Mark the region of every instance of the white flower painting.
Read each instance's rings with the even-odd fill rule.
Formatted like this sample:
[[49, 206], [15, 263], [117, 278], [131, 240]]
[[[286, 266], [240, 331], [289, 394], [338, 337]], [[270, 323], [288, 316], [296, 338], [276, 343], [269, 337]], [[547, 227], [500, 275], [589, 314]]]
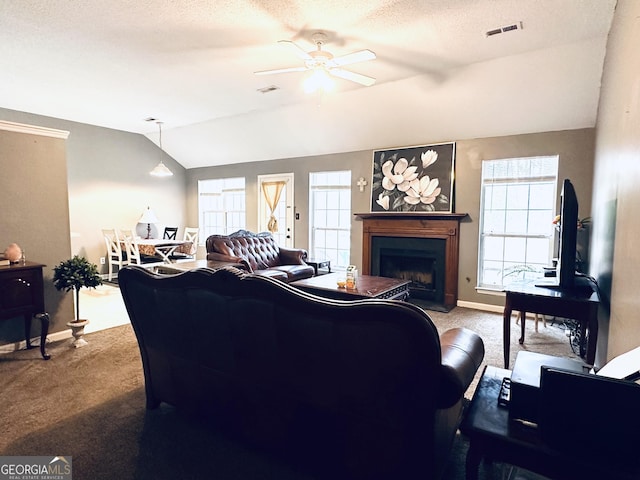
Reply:
[[399, 148], [391, 150], [374, 151], [373, 167], [371, 212], [443, 212], [454, 213], [452, 204], [455, 151], [455, 143], [446, 143], [428, 146]]

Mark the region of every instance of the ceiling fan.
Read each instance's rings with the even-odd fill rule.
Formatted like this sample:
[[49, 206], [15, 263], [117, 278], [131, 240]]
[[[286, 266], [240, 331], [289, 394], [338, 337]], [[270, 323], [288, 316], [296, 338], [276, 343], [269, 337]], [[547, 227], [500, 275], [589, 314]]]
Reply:
[[287, 47], [295, 54], [304, 61], [304, 65], [302, 66], [253, 72], [257, 75], [263, 75], [294, 72], [300, 72], [311, 71], [315, 77], [322, 76], [327, 77], [327, 74], [336, 77], [355, 82], [365, 86], [370, 86], [374, 84], [376, 80], [375, 78], [343, 69], [342, 67], [347, 65], [375, 59], [376, 57], [375, 53], [367, 49], [336, 57], [329, 52], [322, 49], [322, 45], [326, 43], [327, 35], [322, 32], [315, 32], [312, 37], [312, 39], [318, 49], [308, 52], [292, 41], [286, 40], [280, 40], [279, 43]]

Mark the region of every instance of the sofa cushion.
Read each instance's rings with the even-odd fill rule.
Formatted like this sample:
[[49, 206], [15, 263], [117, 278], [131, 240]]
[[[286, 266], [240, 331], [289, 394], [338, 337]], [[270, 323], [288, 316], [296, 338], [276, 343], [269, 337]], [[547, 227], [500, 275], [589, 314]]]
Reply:
[[[288, 283], [304, 279], [309, 278], [313, 275], [314, 271], [312, 266], [307, 265], [280, 265], [271, 267], [268, 271], [283, 273], [286, 275], [286, 280]], [[309, 268], [311, 268], [311, 276], [310, 274]], [[258, 271], [253, 273], [260, 273]]]
[[263, 270], [254, 270], [253, 273], [255, 274], [264, 276], [276, 279], [281, 281], [288, 282], [288, 276], [286, 272], [275, 269], [265, 269]]

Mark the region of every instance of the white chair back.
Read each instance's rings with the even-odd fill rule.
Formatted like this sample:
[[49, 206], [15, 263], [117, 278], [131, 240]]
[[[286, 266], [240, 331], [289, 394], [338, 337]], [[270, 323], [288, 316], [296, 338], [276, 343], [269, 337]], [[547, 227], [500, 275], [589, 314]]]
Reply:
[[116, 229], [102, 229], [103, 235], [107, 249], [108, 264], [109, 266], [108, 280], [111, 281], [113, 276], [113, 267], [116, 266], [120, 269], [129, 263], [123, 252], [118, 233]]
[[120, 237], [124, 242], [127, 254], [127, 258], [128, 264], [135, 265], [141, 265], [142, 263], [139, 247], [137, 242], [137, 238], [134, 233], [131, 229], [120, 229]]
[[192, 242], [191, 250], [190, 251], [190, 255], [195, 255], [197, 251], [198, 244], [199, 228], [185, 227], [184, 232], [183, 240], [186, 241]]

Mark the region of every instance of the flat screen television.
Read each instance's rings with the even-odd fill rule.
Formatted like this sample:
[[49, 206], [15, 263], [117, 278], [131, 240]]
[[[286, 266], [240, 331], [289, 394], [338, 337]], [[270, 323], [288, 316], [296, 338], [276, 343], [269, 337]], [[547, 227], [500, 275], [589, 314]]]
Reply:
[[561, 195], [561, 207], [559, 227], [559, 237], [558, 258], [556, 268], [556, 276], [553, 278], [544, 278], [536, 282], [536, 286], [565, 289], [575, 288], [576, 284], [576, 263], [577, 241], [578, 217], [578, 202], [575, 190], [569, 179], [564, 179]]
[[561, 198], [560, 238], [558, 255], [557, 274], [558, 284], [560, 288], [571, 288], [575, 286], [576, 257], [578, 218], [578, 202], [574, 187], [569, 179], [565, 179], [562, 186]]

